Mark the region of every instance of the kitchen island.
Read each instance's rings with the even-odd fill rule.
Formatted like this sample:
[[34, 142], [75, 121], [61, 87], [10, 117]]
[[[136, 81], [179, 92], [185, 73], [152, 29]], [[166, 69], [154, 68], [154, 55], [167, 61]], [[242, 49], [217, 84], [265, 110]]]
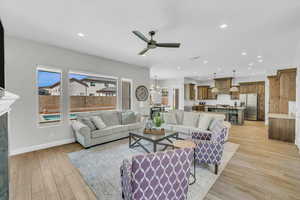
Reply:
[[245, 107], [235, 106], [229, 106], [211, 105], [205, 105], [205, 112], [210, 112], [221, 113], [225, 114], [226, 118], [226, 121], [228, 121], [233, 124], [239, 125], [243, 125], [244, 123], [244, 117]]

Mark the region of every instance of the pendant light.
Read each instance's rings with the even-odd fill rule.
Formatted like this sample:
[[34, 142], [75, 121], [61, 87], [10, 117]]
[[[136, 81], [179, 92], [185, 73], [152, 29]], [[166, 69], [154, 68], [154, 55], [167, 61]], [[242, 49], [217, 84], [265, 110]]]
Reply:
[[[212, 93], [218, 93], [219, 91], [219, 89], [214, 86], [212, 89]], [[216, 73], [214, 73], [214, 80], [216, 77]]]
[[[232, 86], [230, 89], [230, 92], [238, 92], [239, 90], [236, 86]], [[233, 80], [235, 77], [235, 72], [237, 71], [233, 70]]]

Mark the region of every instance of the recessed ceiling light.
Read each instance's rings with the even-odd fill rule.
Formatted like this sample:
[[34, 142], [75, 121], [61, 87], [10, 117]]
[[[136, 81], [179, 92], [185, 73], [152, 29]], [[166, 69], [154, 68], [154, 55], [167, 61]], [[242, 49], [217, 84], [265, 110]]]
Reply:
[[247, 52], [242, 52], [241, 55], [243, 55], [243, 56], [247, 55]]
[[84, 37], [87, 36], [83, 33], [80, 32], [76, 34], [80, 37]]
[[196, 56], [189, 58], [192, 60], [196, 60], [200, 58], [200, 56]]
[[262, 58], [262, 56], [257, 56], [258, 59]]
[[229, 26], [226, 24], [222, 24], [218, 27], [221, 29], [225, 29]]
[[209, 62], [206, 60], [204, 60], [203, 63], [206, 64]]
[[179, 70], [182, 68], [179, 66], [176, 68]]
[[253, 66], [255, 64], [251, 62], [252, 63], [247, 64], [250, 66]]
[[257, 61], [260, 63], [262, 63], [264, 61], [261, 59]]

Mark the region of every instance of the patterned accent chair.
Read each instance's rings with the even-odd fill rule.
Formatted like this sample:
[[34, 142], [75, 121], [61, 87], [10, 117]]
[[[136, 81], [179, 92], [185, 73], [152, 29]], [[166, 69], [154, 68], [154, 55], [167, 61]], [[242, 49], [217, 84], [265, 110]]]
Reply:
[[195, 143], [196, 143], [195, 154], [195, 159], [198, 164], [202, 163], [211, 164], [215, 165], [215, 174], [218, 174], [218, 166], [220, 165], [222, 156], [223, 155], [224, 145], [227, 132], [227, 128], [224, 124], [217, 120], [214, 120], [212, 126], [212, 133], [202, 132], [193, 132], [192, 134], [192, 138]]
[[120, 169], [121, 174], [122, 198], [126, 200], [186, 200], [188, 191], [190, 171], [191, 164], [193, 160], [193, 149], [187, 149], [181, 149], [169, 151], [146, 154], [133, 157], [131, 163], [128, 159], [124, 160]]

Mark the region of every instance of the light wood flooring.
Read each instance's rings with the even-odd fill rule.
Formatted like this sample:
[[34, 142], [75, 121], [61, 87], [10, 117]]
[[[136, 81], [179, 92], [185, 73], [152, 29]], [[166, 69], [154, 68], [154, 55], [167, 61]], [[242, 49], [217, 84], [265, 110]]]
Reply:
[[[208, 200], [250, 200], [255, 199], [278, 200], [300, 199], [300, 155], [295, 145], [290, 144], [267, 139], [267, 129], [262, 122], [246, 122], [245, 126], [233, 126], [231, 130], [230, 141], [241, 145], [238, 150], [209, 192], [205, 199]], [[10, 161], [11, 185], [10, 200], [96, 200], [94, 194], [84, 182], [79, 173], [71, 164], [68, 159], [67, 153], [77, 151], [83, 149], [80, 145], [75, 143], [24, 154], [11, 157]], [[127, 142], [127, 140], [123, 140], [105, 145], [101, 145], [105, 148]]]

